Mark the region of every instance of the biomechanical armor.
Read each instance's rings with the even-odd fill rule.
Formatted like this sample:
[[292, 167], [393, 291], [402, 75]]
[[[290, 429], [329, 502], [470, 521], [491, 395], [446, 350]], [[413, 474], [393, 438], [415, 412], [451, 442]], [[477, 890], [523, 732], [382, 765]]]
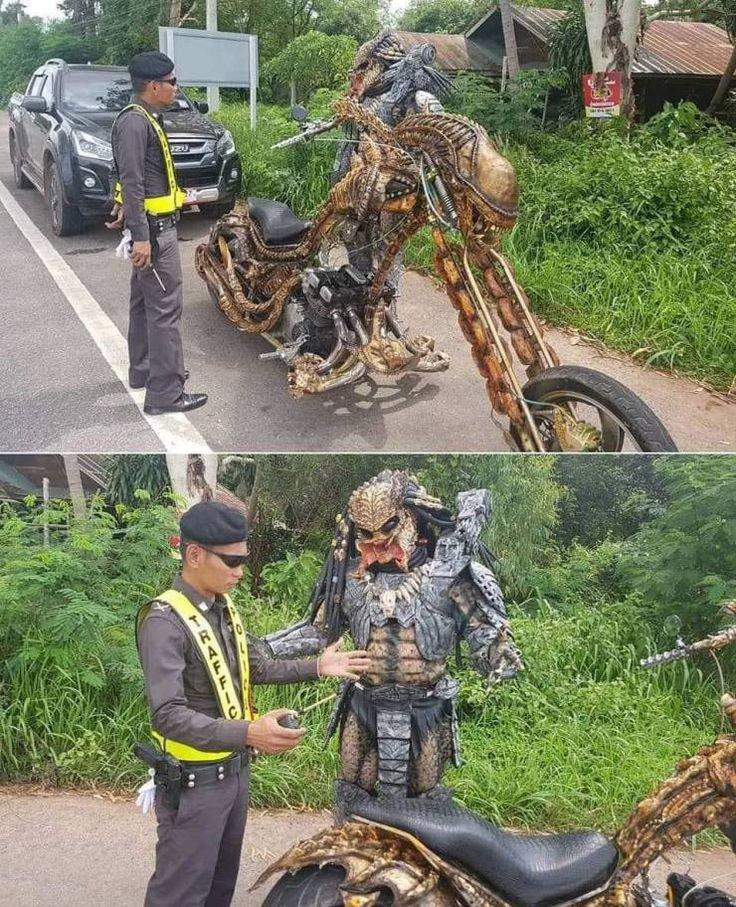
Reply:
[[[348, 96], [356, 100], [390, 126], [394, 126], [411, 113], [441, 112], [443, 108], [437, 95], [449, 88], [449, 80], [432, 67], [437, 52], [430, 43], [419, 45], [406, 52], [397, 37], [389, 33], [382, 33], [359, 48], [349, 75], [350, 86]], [[366, 274], [372, 270], [374, 261], [379, 259], [385, 247], [382, 237], [390, 233], [397, 223], [398, 215], [383, 214], [379, 220], [346, 225], [343, 237], [351, 264]], [[345, 140], [338, 148], [332, 175], [333, 184], [337, 183], [349, 170], [359, 135], [357, 127], [348, 127]], [[397, 291], [403, 261], [399, 254], [388, 280]]]
[[276, 657], [316, 652], [347, 631], [358, 648], [369, 651], [374, 665], [359, 681], [344, 683], [329, 724], [328, 737], [340, 728], [343, 782], [383, 796], [413, 796], [436, 791], [448, 760], [460, 763], [455, 705], [458, 683], [447, 674], [447, 662], [461, 640], [466, 640], [473, 666], [492, 682], [514, 675], [522, 664], [509, 629], [502, 593], [491, 569], [480, 560], [486, 552], [480, 541], [482, 527], [490, 515], [490, 495], [483, 489], [458, 494], [456, 518], [405, 473], [385, 471], [357, 490], [350, 498], [347, 519], [341, 519], [333, 546], [313, 595], [310, 620], [266, 638]]

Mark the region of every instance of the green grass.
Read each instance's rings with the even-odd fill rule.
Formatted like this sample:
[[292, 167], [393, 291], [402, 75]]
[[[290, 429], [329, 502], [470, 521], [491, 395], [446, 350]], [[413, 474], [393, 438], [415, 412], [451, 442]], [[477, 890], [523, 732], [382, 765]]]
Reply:
[[[631, 645], [641, 618], [631, 601], [612, 605], [580, 608], [566, 615], [548, 608], [532, 618], [516, 610], [512, 619], [528, 667], [519, 679], [487, 693], [480, 677], [466, 666], [461, 673], [463, 685], [460, 703], [463, 767], [449, 771], [446, 780], [466, 805], [494, 821], [517, 827], [555, 829], [584, 825], [613, 830], [652, 787], [671, 773], [677, 760], [713, 738], [718, 722], [717, 692], [699, 673], [680, 663], [654, 673], [636, 669], [636, 659], [645, 649], [645, 641]], [[118, 689], [111, 680], [101, 691], [89, 686], [80, 674], [43, 660], [25, 668], [6, 672], [0, 698], [0, 777], [76, 785], [93, 784], [133, 788], [143, 779], [143, 767], [132, 757], [131, 745], [148, 733], [141, 678]], [[297, 750], [284, 756], [259, 758], [253, 772], [252, 801], [255, 806], [329, 807], [339, 764], [335, 740], [326, 749], [323, 736], [330, 705], [324, 705], [308, 713], [306, 740]], [[256, 702], [261, 713], [276, 707], [305, 708], [335, 689], [334, 682], [325, 680], [310, 685], [256, 688]], [[259, 631], [283, 623], [279, 608], [269, 609], [266, 602], [251, 600], [245, 608]]]
[[[707, 134], [690, 143], [668, 148], [642, 128], [628, 141], [611, 131], [598, 134], [576, 124], [567, 131], [518, 137], [503, 150], [517, 166], [521, 188], [521, 215], [518, 225], [503, 245], [535, 307], [551, 324], [576, 329], [611, 347], [633, 355], [640, 363], [675, 370], [727, 391], [736, 381], [736, 287], [733, 264], [736, 257], [736, 219], [733, 214], [736, 180], [732, 138]], [[218, 115], [234, 135], [244, 163], [243, 193], [281, 199], [302, 216], [312, 215], [329, 192], [328, 176], [336, 148], [333, 132], [311, 146], [272, 152], [271, 143], [296, 131], [283, 108], [262, 106], [258, 131], [249, 131], [246, 107], [226, 104]], [[411, 240], [404, 256], [408, 266], [432, 272], [432, 242], [426, 230]], [[325, 116], [327, 95], [322, 93], [312, 114]]]

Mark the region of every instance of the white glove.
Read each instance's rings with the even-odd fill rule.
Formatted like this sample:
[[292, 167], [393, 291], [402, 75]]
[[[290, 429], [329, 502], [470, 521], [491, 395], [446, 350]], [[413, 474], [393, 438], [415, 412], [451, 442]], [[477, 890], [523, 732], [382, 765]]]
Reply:
[[136, 806], [140, 807], [144, 815], [153, 808], [155, 799], [155, 785], [153, 780], [155, 772], [153, 768], [148, 769], [149, 780], [138, 789], [138, 795], [136, 801]]
[[121, 239], [116, 249], [115, 253], [116, 257], [126, 260], [129, 259], [132, 249], [132, 236], [130, 230], [126, 228], [123, 230]]

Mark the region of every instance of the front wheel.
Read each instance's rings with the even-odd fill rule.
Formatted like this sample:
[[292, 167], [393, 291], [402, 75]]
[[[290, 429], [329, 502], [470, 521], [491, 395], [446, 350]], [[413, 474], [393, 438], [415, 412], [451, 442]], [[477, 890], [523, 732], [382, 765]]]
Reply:
[[[523, 394], [547, 451], [592, 451], [619, 452], [626, 449], [647, 452], [677, 452], [677, 447], [664, 426], [648, 406], [634, 393], [618, 381], [592, 369], [576, 366], [559, 366], [545, 370], [527, 382], [523, 389]], [[525, 449], [518, 426], [512, 426], [511, 433], [520, 448]]]
[[[271, 890], [263, 903], [262, 907], [315, 907], [344, 907], [344, 898], [340, 888], [346, 874], [341, 866], [334, 864], [326, 864], [325, 866], [311, 865], [304, 867], [293, 874], [285, 873]], [[380, 894], [375, 907], [391, 907], [394, 902], [393, 896], [387, 891]]]

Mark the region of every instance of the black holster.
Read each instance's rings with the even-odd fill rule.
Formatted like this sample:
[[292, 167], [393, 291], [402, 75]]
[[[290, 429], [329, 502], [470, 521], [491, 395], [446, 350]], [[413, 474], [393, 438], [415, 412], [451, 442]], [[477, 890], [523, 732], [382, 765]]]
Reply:
[[157, 789], [161, 789], [161, 797], [163, 805], [174, 810], [178, 809], [182, 786], [182, 767], [180, 762], [169, 755], [144, 743], [135, 743], [133, 750], [134, 754], [145, 763], [154, 769], [154, 783]]

